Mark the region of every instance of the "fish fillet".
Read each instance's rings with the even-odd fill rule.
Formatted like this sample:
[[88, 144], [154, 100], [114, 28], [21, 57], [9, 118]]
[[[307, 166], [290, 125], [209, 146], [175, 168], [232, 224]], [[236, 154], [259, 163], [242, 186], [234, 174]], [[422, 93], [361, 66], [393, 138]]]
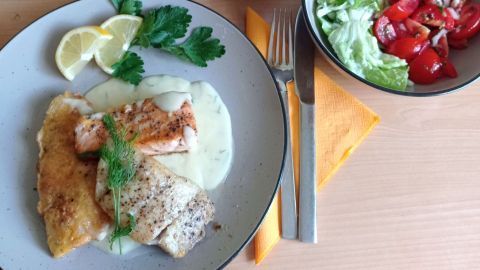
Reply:
[[198, 242], [204, 238], [205, 234], [205, 227], [209, 222], [213, 220], [214, 214], [214, 207], [212, 202], [210, 201], [205, 192], [202, 191], [191, 201], [188, 204], [186, 208], [179, 217], [172, 222], [161, 234], [158, 243], [160, 247], [174, 258], [180, 258], [185, 256], [189, 250], [191, 250]]
[[[165, 111], [160, 108], [158, 100], [162, 100], [162, 98], [171, 98], [173, 92], [169, 92], [158, 96], [120, 107], [110, 111], [118, 125], [124, 127], [128, 132], [128, 138], [138, 135], [135, 141], [135, 147], [139, 149], [144, 153], [148, 155], [156, 155], [177, 152], [187, 151], [197, 143], [196, 122], [190, 100], [184, 100], [175, 108], [171, 111]], [[108, 137], [108, 133], [102, 121], [103, 113], [97, 113], [81, 118], [75, 130], [76, 139], [75, 146], [77, 152], [82, 153], [95, 152], [103, 145]], [[186, 93], [178, 93], [180, 96]]]
[[[122, 221], [127, 222], [127, 213], [132, 214], [135, 218], [137, 224], [130, 236], [135, 241], [145, 244], [151, 244], [153, 240], [157, 238], [163, 230], [177, 218], [183, 212], [187, 205], [202, 190], [198, 186], [186, 178], [175, 175], [174, 173], [151, 157], [145, 155], [137, 150], [135, 161], [137, 169], [135, 176], [122, 190], [122, 196], [120, 202], [122, 206]], [[107, 183], [107, 171], [106, 164], [101, 160], [98, 167], [97, 184], [97, 200], [103, 209], [112, 217], [114, 216], [113, 201], [113, 194], [108, 190]]]
[[48, 245], [54, 257], [61, 257], [76, 248], [83, 245], [96, 238], [110, 224], [110, 219], [99, 206], [95, 200], [95, 192], [97, 168], [97, 161], [82, 161], [77, 158], [74, 146], [75, 142], [74, 128], [77, 122], [82, 116], [78, 110], [71, 105], [80, 104], [85, 108], [86, 101], [80, 97], [67, 93], [57, 97], [51, 102], [42, 127], [37, 136], [37, 140], [40, 148], [37, 179], [37, 183], [39, 195], [38, 211], [43, 217], [45, 221]]

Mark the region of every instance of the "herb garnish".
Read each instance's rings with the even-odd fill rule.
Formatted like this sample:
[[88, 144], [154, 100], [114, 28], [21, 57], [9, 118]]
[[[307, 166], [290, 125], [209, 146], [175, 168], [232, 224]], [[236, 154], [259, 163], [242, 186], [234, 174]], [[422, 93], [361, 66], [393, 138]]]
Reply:
[[135, 45], [139, 45], [145, 48], [151, 47], [160, 48], [173, 44], [176, 39], [184, 37], [191, 22], [192, 16], [188, 14], [188, 9], [181, 7], [173, 7], [168, 5], [149, 11], [146, 15], [142, 24], [133, 43]]
[[221, 55], [225, 54], [225, 47], [221, 45], [219, 40], [211, 37], [212, 32], [212, 28], [208, 27], [200, 27], [193, 30], [189, 38], [184, 42], [178, 45], [171, 45], [164, 48], [166, 50], [171, 53], [180, 57], [186, 59], [199, 66], [203, 67], [207, 67], [207, 61], [213, 60]]
[[[221, 44], [219, 39], [212, 37], [213, 28], [202, 26], [194, 29], [184, 42], [178, 43], [175, 41], [185, 37], [192, 18], [187, 9], [182, 7], [167, 5], [152, 10], [146, 13], [142, 24], [135, 38], [132, 43], [132, 46], [139, 46], [145, 48], [153, 47], [167, 52], [181, 59], [189, 61], [194, 64], [201, 67], [207, 67], [207, 62], [219, 58], [225, 54], [225, 46]], [[125, 56], [118, 62], [111, 67], [114, 69], [114, 77], [122, 79], [135, 85], [138, 85], [144, 72], [143, 63], [138, 55], [131, 53]], [[111, 0], [113, 4], [121, 14], [123, 12], [128, 14], [139, 15], [142, 4], [140, 0]], [[133, 6], [138, 7], [137, 9], [129, 8]]]
[[141, 0], [112, 0], [112, 4], [114, 5], [118, 12], [120, 14], [137, 15], [137, 16], [141, 14], [142, 6], [143, 6]]
[[110, 135], [111, 139], [107, 144], [104, 144], [100, 150], [101, 159], [106, 163], [108, 172], [107, 177], [107, 185], [113, 194], [114, 212], [114, 229], [110, 237], [110, 249], [112, 249], [114, 242], [118, 240], [120, 253], [122, 254], [121, 237], [127, 236], [132, 232], [136, 225], [135, 219], [133, 215], [129, 214], [129, 222], [127, 226], [121, 227], [121, 196], [122, 188], [132, 180], [136, 172], [136, 168], [134, 162], [134, 157], [135, 151], [132, 145], [132, 140], [126, 140], [127, 130], [123, 128], [118, 132], [116, 126], [115, 121], [110, 114], [106, 114], [103, 118], [103, 122]]
[[138, 85], [142, 79], [142, 75], [141, 74], [145, 72], [144, 67], [144, 61], [135, 53], [127, 51], [119, 62], [115, 63], [112, 67], [114, 70], [112, 74], [113, 77], [121, 79], [134, 85]]

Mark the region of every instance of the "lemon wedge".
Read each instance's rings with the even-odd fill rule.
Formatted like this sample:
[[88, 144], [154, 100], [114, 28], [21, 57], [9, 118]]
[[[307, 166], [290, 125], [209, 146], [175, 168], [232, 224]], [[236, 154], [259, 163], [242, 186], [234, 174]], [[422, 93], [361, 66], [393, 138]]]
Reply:
[[61, 73], [70, 81], [74, 79], [93, 57], [96, 51], [103, 46], [105, 42], [113, 38], [113, 36], [105, 30], [97, 26], [87, 26], [74, 29], [64, 35], [56, 51], [55, 58], [57, 66]]
[[129, 48], [139, 29], [142, 23], [143, 19], [140, 17], [129, 15], [118, 15], [112, 17], [99, 26], [113, 35], [113, 38], [110, 40], [101, 48], [95, 53], [95, 60], [98, 66], [108, 74], [112, 74], [113, 70], [112, 66], [120, 60]]

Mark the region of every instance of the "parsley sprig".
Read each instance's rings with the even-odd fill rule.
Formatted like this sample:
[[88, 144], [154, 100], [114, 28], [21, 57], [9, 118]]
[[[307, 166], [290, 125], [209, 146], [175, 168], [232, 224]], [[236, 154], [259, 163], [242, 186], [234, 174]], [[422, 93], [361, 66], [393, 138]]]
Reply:
[[107, 185], [113, 194], [114, 212], [114, 229], [110, 237], [110, 248], [112, 249], [114, 242], [118, 240], [120, 253], [121, 255], [122, 251], [121, 238], [128, 235], [132, 232], [136, 225], [134, 215], [128, 214], [129, 222], [127, 226], [121, 226], [121, 196], [122, 188], [132, 180], [136, 172], [134, 157], [135, 151], [130, 140], [126, 139], [127, 133], [126, 129], [117, 130], [115, 121], [110, 114], [106, 114], [103, 118], [103, 122], [111, 137], [111, 141], [100, 148], [100, 156], [107, 166]]
[[192, 19], [192, 16], [188, 14], [188, 9], [181, 7], [173, 7], [168, 5], [149, 11], [146, 15], [142, 24], [133, 43], [135, 45], [139, 45], [145, 48], [151, 47], [160, 48], [173, 44], [175, 40], [185, 36], [189, 25]]
[[111, 0], [113, 5], [117, 9], [119, 14], [120, 14], [137, 15], [135, 16], [141, 15], [142, 8], [143, 4], [142, 4], [141, 0]]
[[225, 54], [225, 47], [220, 44], [220, 40], [211, 37], [212, 32], [212, 28], [208, 27], [200, 27], [193, 30], [190, 36], [187, 40], [180, 44], [175, 44], [164, 47], [165, 50], [181, 58], [186, 59], [199, 66], [203, 67], [207, 67], [207, 61], [210, 61], [224, 54]]
[[112, 74], [113, 77], [121, 79], [134, 85], [138, 85], [142, 79], [142, 75], [145, 71], [143, 65], [144, 67], [144, 61], [137, 54], [133, 52], [127, 51], [119, 62], [115, 63], [112, 67], [114, 71]]
[[[145, 14], [143, 22], [135, 38], [132, 43], [132, 46], [139, 46], [145, 48], [153, 47], [162, 50], [189, 62], [201, 67], [207, 67], [207, 62], [219, 58], [225, 54], [225, 46], [221, 44], [220, 40], [212, 37], [213, 28], [204, 26], [193, 29], [189, 36], [182, 43], [176, 40], [186, 37], [192, 18], [187, 8], [168, 5], [151, 10]], [[144, 64], [140, 57], [136, 54], [127, 52], [121, 60], [111, 67], [114, 69], [113, 76], [119, 78], [136, 85], [140, 82], [144, 71]], [[138, 15], [142, 5], [140, 0], [111, 0], [113, 4], [117, 9], [119, 13]]]

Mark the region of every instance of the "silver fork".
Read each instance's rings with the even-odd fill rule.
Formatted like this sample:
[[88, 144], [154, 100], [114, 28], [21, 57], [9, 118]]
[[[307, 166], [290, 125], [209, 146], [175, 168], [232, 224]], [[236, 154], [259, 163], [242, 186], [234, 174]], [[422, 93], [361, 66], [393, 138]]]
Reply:
[[[280, 10], [277, 18], [277, 12], [275, 8], [271, 28], [269, 42], [267, 59], [280, 89], [283, 103], [286, 111], [287, 145], [284, 170], [282, 174], [281, 185], [282, 233], [282, 237], [286, 239], [297, 239], [297, 222], [296, 199], [295, 185], [293, 165], [290, 136], [290, 124], [289, 117], [288, 96], [286, 84], [293, 80], [293, 54], [292, 19], [291, 11], [287, 17], [287, 10]], [[287, 47], [288, 49], [288, 58], [287, 55]], [[288, 41], [286, 40], [288, 34]]]

